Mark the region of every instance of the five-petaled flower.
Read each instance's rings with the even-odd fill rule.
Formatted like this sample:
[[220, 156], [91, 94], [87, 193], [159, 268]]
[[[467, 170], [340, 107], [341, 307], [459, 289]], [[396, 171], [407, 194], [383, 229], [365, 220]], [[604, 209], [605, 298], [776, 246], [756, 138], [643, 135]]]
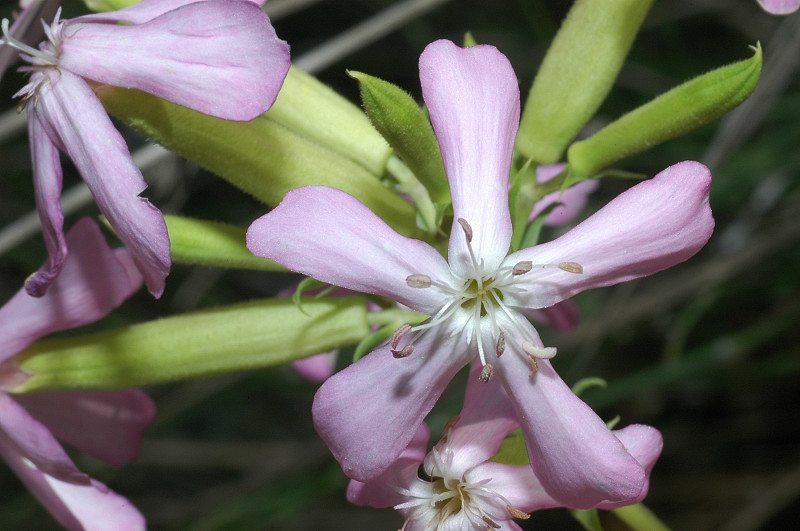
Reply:
[[457, 371], [473, 360], [482, 365], [481, 379], [498, 378], [512, 401], [524, 434], [533, 470], [546, 492], [561, 504], [572, 508], [587, 508], [637, 499], [646, 481], [645, 470], [601, 420], [558, 376], [548, 360], [556, 350], [544, 347], [536, 331], [520, 309], [549, 307], [588, 288], [611, 285], [654, 273], [690, 258], [705, 244], [714, 228], [708, 201], [711, 174], [699, 163], [685, 161], [626, 191], [577, 227], [554, 241], [508, 254], [511, 236], [508, 187], [512, 151], [519, 118], [519, 88], [508, 59], [493, 47], [483, 45], [462, 49], [447, 40], [430, 43], [419, 59], [422, 90], [440, 147], [450, 185], [454, 215], [447, 262], [431, 245], [399, 235], [354, 197], [329, 187], [306, 187], [290, 191], [279, 206], [250, 225], [246, 240], [251, 251], [295, 271], [341, 287], [387, 297], [432, 317], [418, 326], [401, 326], [390, 341], [327, 380], [318, 390], [313, 407], [314, 425], [350, 478], [366, 482], [386, 470], [408, 445], [422, 421]]
[[[129, 501], [77, 469], [57, 440], [56, 436], [83, 451], [116, 466], [126, 464], [138, 454], [142, 434], [153, 418], [155, 406], [148, 396], [136, 389], [119, 391], [50, 392], [14, 395], [0, 391], [0, 455], [60, 524], [69, 530], [142, 530], [145, 526], [143, 517]], [[117, 307], [142, 285], [142, 278], [126, 250], [109, 248], [96, 224], [85, 217], [65, 236], [72, 250], [61, 273], [44, 297], [32, 298], [22, 289], [0, 309], [0, 389], [12, 389], [28, 377], [15, 365], [13, 357], [37, 339], [50, 333], [87, 324], [100, 319]]]
[[60, 201], [62, 173], [58, 150], [69, 154], [111, 226], [129, 249], [151, 292], [160, 297], [170, 266], [169, 241], [163, 216], [148, 200], [139, 196], [147, 186], [123, 139], [107, 115], [92, 87], [105, 84], [137, 89], [216, 117], [233, 120], [251, 120], [266, 111], [274, 101], [289, 67], [288, 45], [279, 39], [257, 2], [231, 0], [188, 1], [184, 0], [146, 0], [119, 11], [84, 16], [63, 22], [58, 11], [55, 21], [44, 29], [48, 40], [35, 49], [9, 36], [7, 19], [3, 21], [4, 44], [18, 48], [29, 65], [20, 70], [31, 72], [29, 83], [16, 94], [27, 109], [37, 203], [50, 259], [25, 282], [28, 293], [39, 296], [46, 292], [61, 269], [67, 254]]
[[[559, 502], [549, 495], [529, 466], [505, 464], [492, 461], [505, 437], [519, 426], [514, 410], [497, 379], [483, 384], [477, 379], [478, 365], [468, 382], [462, 412], [448, 423], [441, 441], [425, 455], [430, 432], [424, 423], [420, 425], [413, 440], [394, 463], [379, 476], [365, 483], [351, 479], [347, 493], [349, 501], [378, 508], [395, 507], [405, 518], [404, 531], [484, 530], [493, 529], [520, 530], [514, 519], [527, 519], [532, 511], [560, 506]], [[632, 425], [612, 433], [642, 466], [648, 476], [662, 449], [662, 438], [658, 431], [648, 426]], [[648, 489], [646, 484], [634, 502], [644, 498]], [[616, 508], [619, 504], [603, 504], [602, 509]], [[421, 464], [427, 478], [421, 478], [419, 472]]]

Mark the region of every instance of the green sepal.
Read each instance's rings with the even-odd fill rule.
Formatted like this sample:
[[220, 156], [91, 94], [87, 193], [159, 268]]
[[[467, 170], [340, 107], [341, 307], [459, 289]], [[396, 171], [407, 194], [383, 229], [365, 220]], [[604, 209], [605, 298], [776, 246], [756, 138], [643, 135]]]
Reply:
[[269, 271], [287, 271], [281, 265], [266, 259], [255, 256], [247, 249], [245, 241], [246, 229], [234, 225], [224, 223], [172, 215], [165, 215], [171, 246], [171, 256], [173, 263], [229, 268]]
[[264, 299], [188, 313], [107, 331], [75, 337], [40, 340], [11, 360], [30, 378], [17, 387], [6, 391], [19, 392], [58, 390], [113, 390], [278, 365], [330, 350], [356, 344], [370, 331], [366, 318], [366, 298], [359, 296], [304, 300], [302, 313], [289, 298]]
[[685, 134], [722, 116], [740, 104], [753, 92], [759, 79], [762, 65], [762, 48], [757, 45], [751, 58], [728, 65], [699, 76], [674, 88], [642, 106], [626, 114], [587, 139], [571, 144], [567, 157], [572, 170], [587, 176], [595, 174], [607, 166], [623, 158], [650, 148], [665, 141]]
[[550, 47], [538, 71], [525, 105], [516, 142], [517, 150], [543, 164], [549, 164], [561, 160], [565, 149], [594, 114], [609, 92], [653, 0], [578, 0], [572, 7]]
[[240, 189], [269, 205], [277, 205], [289, 190], [308, 185], [323, 185], [338, 188], [356, 197], [404, 236], [417, 233], [414, 207], [387, 188], [368, 170], [348, 157], [310, 140], [271, 119], [268, 113], [249, 122], [234, 122], [212, 117], [135, 90], [104, 85], [96, 88], [97, 93], [110, 113], [147, 137], [208, 169]]
[[586, 510], [581, 510], [569, 509], [571, 516], [587, 531], [603, 531], [603, 527], [600, 519], [598, 510], [594, 509]]
[[384, 326], [364, 338], [357, 346], [353, 355], [353, 361], [354, 363], [373, 350], [385, 341], [389, 339], [397, 327], [389, 326]]
[[349, 75], [358, 81], [364, 110], [374, 126], [428, 191], [433, 203], [450, 203], [450, 195], [439, 146], [432, 127], [425, 113], [409, 94], [399, 87], [386, 81], [360, 72], [348, 71]]
[[292, 66], [285, 79], [277, 99], [267, 114], [270, 119], [307, 138], [347, 157], [363, 166], [377, 177], [382, 176], [386, 169], [386, 164], [393, 151], [383, 137], [376, 131], [363, 111], [351, 102], [314, 77]]
[[527, 451], [525, 440], [521, 430], [518, 428], [509, 434], [503, 441], [496, 455], [490, 459], [490, 461], [510, 465], [530, 465], [530, 460]]

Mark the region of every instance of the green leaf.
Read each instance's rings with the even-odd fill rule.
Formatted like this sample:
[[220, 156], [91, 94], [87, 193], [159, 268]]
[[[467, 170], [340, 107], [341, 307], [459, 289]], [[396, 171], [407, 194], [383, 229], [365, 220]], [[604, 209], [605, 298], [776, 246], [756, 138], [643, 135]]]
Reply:
[[358, 296], [303, 300], [303, 313], [290, 298], [258, 300], [194, 312], [87, 335], [38, 341], [13, 359], [22, 371], [30, 375], [29, 379], [17, 387], [12, 392], [81, 389], [111, 390], [200, 377], [207, 375], [279, 365], [333, 349], [356, 344], [370, 332], [366, 317], [366, 298]]
[[564, 150], [593, 115], [604, 100], [613, 84], [643, 20], [654, 0], [578, 0], [571, 9], [549, 49], [537, 74], [525, 105], [516, 142], [517, 149], [523, 154], [543, 164], [550, 164], [561, 160]]
[[255, 256], [248, 250], [245, 244], [246, 229], [234, 225], [173, 215], [165, 215], [171, 246], [171, 257], [174, 263], [230, 268], [270, 271], [287, 271], [280, 264]]
[[432, 127], [425, 113], [408, 93], [395, 85], [375, 77], [355, 71], [348, 71], [349, 75], [359, 82], [363, 106], [374, 127], [385, 137], [391, 146], [417, 178], [427, 189], [434, 203], [450, 203], [450, 195], [439, 146]]
[[568, 160], [571, 168], [578, 173], [588, 176], [594, 175], [607, 166], [625, 157], [643, 151], [668, 140], [685, 134], [718, 118], [738, 106], [753, 92], [759, 79], [762, 65], [762, 53], [759, 45], [753, 48], [755, 53], [752, 57], [708, 72], [678, 86], [616, 120], [589, 138], [571, 145], [568, 151]]
[[249, 122], [234, 122], [208, 116], [139, 91], [103, 85], [96, 90], [108, 112], [147, 137], [210, 170], [238, 188], [269, 205], [277, 205], [289, 190], [306, 185], [323, 185], [338, 188], [359, 199], [400, 233], [411, 236], [417, 233], [414, 207], [387, 188], [366, 168], [341, 154], [281, 125], [266, 114]]

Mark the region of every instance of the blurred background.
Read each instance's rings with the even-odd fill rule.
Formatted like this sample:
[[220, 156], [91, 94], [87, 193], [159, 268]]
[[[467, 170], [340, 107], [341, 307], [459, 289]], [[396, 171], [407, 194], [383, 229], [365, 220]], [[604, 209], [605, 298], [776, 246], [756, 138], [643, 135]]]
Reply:
[[[554, 364], [569, 385], [588, 375], [604, 378], [609, 387], [589, 389], [583, 396], [604, 418], [653, 425], [664, 433], [665, 449], [654, 471], [646, 504], [675, 530], [797, 529], [800, 518], [800, 396], [800, 90], [800, 13], [778, 18], [763, 13], [754, 0], [657, 0], [610, 95], [587, 129], [586, 134], [685, 80], [716, 67], [751, 56], [748, 46], [761, 41], [765, 58], [761, 81], [753, 97], [726, 118], [617, 164], [618, 168], [653, 175], [677, 161], [692, 159], [707, 163], [714, 176], [711, 201], [717, 227], [709, 245], [688, 263], [646, 279], [582, 294], [575, 299], [581, 307], [581, 324], [568, 335], [540, 329], [546, 344], [560, 349]], [[317, 385], [304, 381], [286, 366], [149, 388], [160, 409], [136, 463], [118, 470], [76, 453], [77, 466], [131, 499], [146, 514], [151, 529], [353, 530], [398, 529], [403, 521], [392, 511], [349, 506], [343, 497], [347, 481], [313, 430], [309, 409]], [[357, 103], [357, 86], [344, 69], [360, 70], [398, 84], [420, 98], [417, 58], [426, 44], [441, 37], [460, 42], [469, 30], [478, 42], [496, 45], [513, 63], [525, 98], [543, 54], [572, 2], [528, 0], [270, 0], [268, 10], [279, 35], [290, 43], [295, 62]], [[0, 301], [6, 301], [45, 258], [44, 246], [36, 227], [30, 163], [24, 117], [17, 116], [11, 97], [25, 81], [13, 70], [0, 83], [0, 207]], [[151, 185], [146, 193], [162, 210], [248, 226], [266, 207], [192, 163], [148, 148], [143, 139], [128, 131], [127, 138]], [[160, 302], [142, 292], [94, 328], [112, 327], [196, 308], [272, 295], [294, 278], [286, 275], [175, 266]], [[6, 466], [0, 465], [0, 529], [54, 529], [55, 524]], [[524, 529], [582, 529], [564, 509], [535, 512]], [[66, 225], [83, 215], [97, 216], [95, 204], [81, 199], [80, 178], [66, 165], [64, 189], [75, 196]], [[430, 417], [434, 429], [460, 409], [462, 381], [457, 380]], [[605, 180], [592, 198], [587, 215], [631, 185], [630, 181]], [[64, 6], [68, 17], [83, 13], [83, 5], [75, 1]], [[604, 515], [605, 529], [626, 529], [609, 515]], [[8, 16], [15, 5], [6, 2], [1, 15]]]

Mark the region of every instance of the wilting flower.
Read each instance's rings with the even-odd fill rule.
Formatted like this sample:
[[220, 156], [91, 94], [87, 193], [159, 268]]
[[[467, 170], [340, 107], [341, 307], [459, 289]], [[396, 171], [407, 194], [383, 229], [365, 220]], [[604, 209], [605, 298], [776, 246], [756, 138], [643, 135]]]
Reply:
[[586, 508], [636, 499], [647, 479], [644, 469], [600, 419], [557, 375], [547, 359], [556, 351], [546, 347], [520, 309], [549, 307], [586, 289], [605, 286], [652, 274], [689, 258], [705, 244], [714, 228], [708, 201], [711, 174], [699, 163], [685, 161], [626, 191], [586, 221], [556, 240], [507, 255], [512, 233], [508, 203], [508, 177], [519, 116], [519, 89], [508, 59], [490, 45], [462, 49], [447, 41], [437, 41], [426, 48], [419, 61], [422, 90], [441, 149], [451, 191], [454, 216], [447, 261], [429, 244], [399, 235], [354, 197], [329, 187], [306, 187], [290, 191], [278, 207], [252, 224], [247, 233], [248, 248], [255, 254], [322, 281], [353, 290], [388, 297], [431, 318], [419, 325], [400, 327], [389, 342], [328, 379], [317, 392], [313, 408], [315, 426], [349, 477], [366, 482], [386, 470], [409, 444], [415, 432], [455, 373], [474, 359], [482, 366], [481, 380], [499, 379], [512, 401], [524, 433], [533, 470], [549, 495], [566, 507]]
[[[30, 490], [63, 526], [72, 530], [106, 529], [135, 530], [144, 529], [144, 518], [129, 501], [78, 470], [55, 437], [67, 442], [91, 455], [120, 467], [134, 458], [138, 452], [142, 434], [154, 415], [154, 404], [142, 391], [132, 389], [113, 392], [50, 392], [15, 396], [0, 391], [0, 454]], [[21, 290], [0, 309], [0, 389], [13, 388], [27, 377], [16, 366], [11, 358], [39, 338], [50, 333], [94, 322], [113, 310], [142, 285], [142, 279], [125, 250], [110, 250], [96, 224], [87, 218], [79, 221], [66, 237], [71, 250], [61, 274], [44, 297], [34, 299]]]
[[[481, 383], [474, 373], [467, 385], [463, 410], [448, 425], [440, 442], [426, 455], [429, 431], [425, 423], [421, 424], [410, 444], [390, 467], [377, 477], [365, 483], [351, 480], [347, 493], [350, 502], [380, 508], [393, 507], [405, 517], [404, 531], [520, 529], [512, 519], [527, 519], [531, 511], [562, 506], [550, 496], [529, 466], [504, 464], [490, 461], [498, 451], [505, 437], [519, 426], [512, 406], [497, 380]], [[645, 470], [648, 476], [662, 449], [662, 438], [658, 431], [648, 426], [632, 425], [612, 433]], [[648, 488], [646, 483], [641, 492], [631, 503], [640, 501], [646, 496]], [[620, 504], [601, 504], [599, 508], [612, 509]], [[427, 477], [423, 479], [418, 475], [421, 464]]]
[[796, 12], [800, 6], [800, 0], [758, 0], [759, 5], [766, 11], [769, 13], [777, 15], [786, 15]]
[[48, 39], [37, 50], [9, 36], [7, 19], [2, 22], [5, 44], [22, 50], [21, 57], [31, 64], [21, 70], [32, 72], [29, 83], [16, 94], [27, 108], [37, 203], [50, 258], [25, 284], [31, 295], [43, 295], [58, 274], [68, 253], [63, 234], [63, 216], [59, 202], [62, 180], [59, 149], [70, 156], [115, 232], [130, 250], [152, 294], [160, 297], [170, 265], [168, 234], [161, 213], [146, 199], [138, 195], [147, 187], [121, 135], [114, 127], [91, 87], [104, 84], [138, 89], [213, 116], [233, 120], [251, 120], [268, 109], [274, 101], [289, 67], [288, 46], [277, 38], [269, 21], [258, 5], [247, 1], [215, 0], [191, 3], [179, 0], [145, 0], [138, 5], [114, 12], [90, 15], [64, 21], [57, 18], [45, 30]]

